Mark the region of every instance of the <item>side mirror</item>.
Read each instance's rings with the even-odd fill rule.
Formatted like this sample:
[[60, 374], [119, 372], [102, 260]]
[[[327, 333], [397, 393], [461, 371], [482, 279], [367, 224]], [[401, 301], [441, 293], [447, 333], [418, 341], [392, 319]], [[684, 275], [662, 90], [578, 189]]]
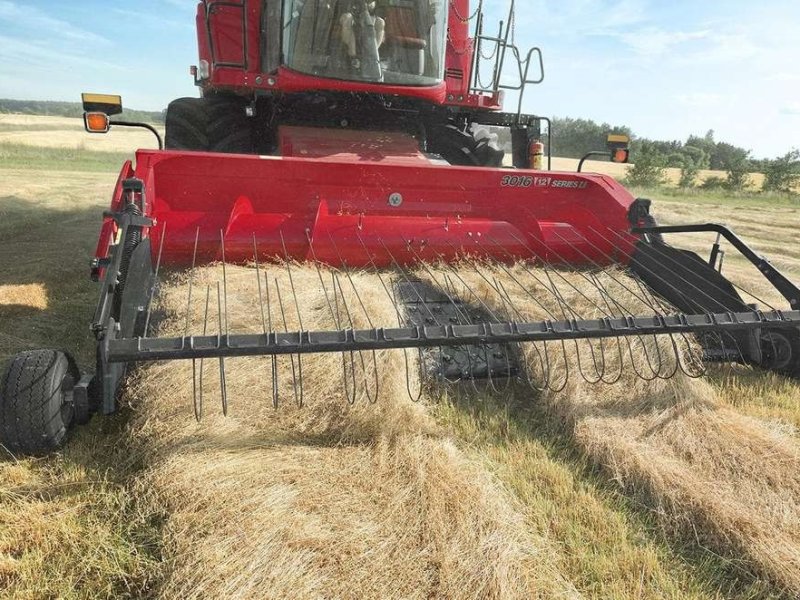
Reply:
[[610, 153], [611, 161], [616, 163], [625, 164], [629, 162], [630, 156], [630, 151], [629, 147], [630, 143], [630, 137], [626, 135], [609, 134], [607, 141], [607, 147]]
[[100, 134], [104, 134], [108, 132], [111, 124], [110, 120], [110, 116], [120, 114], [123, 110], [121, 97], [117, 95], [94, 94], [84, 93], [82, 96], [82, 100], [84, 112], [84, 123], [86, 131], [90, 133]]

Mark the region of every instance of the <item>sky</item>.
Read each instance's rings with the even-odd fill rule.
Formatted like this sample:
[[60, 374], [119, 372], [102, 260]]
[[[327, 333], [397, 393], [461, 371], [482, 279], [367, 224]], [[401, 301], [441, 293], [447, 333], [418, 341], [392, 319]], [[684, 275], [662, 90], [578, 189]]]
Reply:
[[[757, 158], [778, 156], [800, 146], [800, 0], [517, 0], [516, 43], [522, 48], [537, 46], [544, 52], [546, 80], [526, 93], [525, 112], [550, 116], [590, 118], [600, 122], [630, 126], [637, 135], [655, 139], [681, 139], [713, 129], [717, 138], [750, 149]], [[188, 70], [197, 60], [194, 18], [196, 0], [0, 0], [0, 98], [77, 101], [82, 91], [122, 94], [127, 107], [161, 111], [172, 98], [197, 95]], [[504, 19], [509, 0], [485, 0], [488, 23]]]

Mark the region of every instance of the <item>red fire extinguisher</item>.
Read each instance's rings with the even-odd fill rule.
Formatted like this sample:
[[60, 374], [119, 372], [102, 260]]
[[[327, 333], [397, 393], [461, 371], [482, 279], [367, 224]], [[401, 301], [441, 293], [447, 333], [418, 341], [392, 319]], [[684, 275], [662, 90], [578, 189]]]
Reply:
[[529, 149], [530, 165], [532, 170], [543, 170], [544, 144], [538, 138], [531, 141]]

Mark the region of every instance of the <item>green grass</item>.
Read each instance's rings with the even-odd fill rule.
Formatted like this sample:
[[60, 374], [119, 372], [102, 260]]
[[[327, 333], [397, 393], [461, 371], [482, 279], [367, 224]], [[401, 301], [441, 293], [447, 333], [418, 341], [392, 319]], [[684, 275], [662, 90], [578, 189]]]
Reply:
[[8, 169], [50, 170], [82, 172], [111, 172], [119, 170], [124, 161], [132, 158], [132, 153], [126, 152], [103, 152], [78, 148], [54, 148], [33, 146], [22, 144], [0, 143], [0, 167]]
[[791, 207], [800, 208], [800, 194], [782, 194], [771, 192], [761, 192], [751, 191], [733, 192], [725, 190], [705, 190], [697, 188], [687, 189], [682, 189], [671, 187], [659, 187], [657, 188], [630, 188], [631, 193], [637, 197], [645, 197], [660, 202], [688, 203], [701, 205], [706, 204], [754, 207]]
[[590, 598], [709, 598], [762, 599], [783, 597], [768, 584], [741, 570], [739, 566], [675, 532], [665, 532], [651, 508], [626, 495], [595, 465], [576, 448], [565, 425], [527, 392], [524, 402], [489, 398], [482, 402], [455, 398], [438, 406], [435, 413], [438, 419], [476, 459], [484, 463], [521, 502], [530, 528], [555, 542], [565, 560], [559, 568], [581, 593]]

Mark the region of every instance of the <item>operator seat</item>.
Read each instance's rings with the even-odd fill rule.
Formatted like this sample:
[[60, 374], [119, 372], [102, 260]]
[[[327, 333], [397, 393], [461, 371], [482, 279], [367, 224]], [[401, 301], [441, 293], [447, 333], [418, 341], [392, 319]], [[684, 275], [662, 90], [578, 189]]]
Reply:
[[423, 75], [425, 62], [425, 51], [429, 45], [427, 39], [430, 26], [425, 24], [428, 20], [428, 10], [423, 10], [424, 5], [427, 9], [428, 0], [385, 0], [381, 4], [380, 14], [385, 21], [385, 48], [390, 60], [396, 64], [398, 69], [412, 74]]

